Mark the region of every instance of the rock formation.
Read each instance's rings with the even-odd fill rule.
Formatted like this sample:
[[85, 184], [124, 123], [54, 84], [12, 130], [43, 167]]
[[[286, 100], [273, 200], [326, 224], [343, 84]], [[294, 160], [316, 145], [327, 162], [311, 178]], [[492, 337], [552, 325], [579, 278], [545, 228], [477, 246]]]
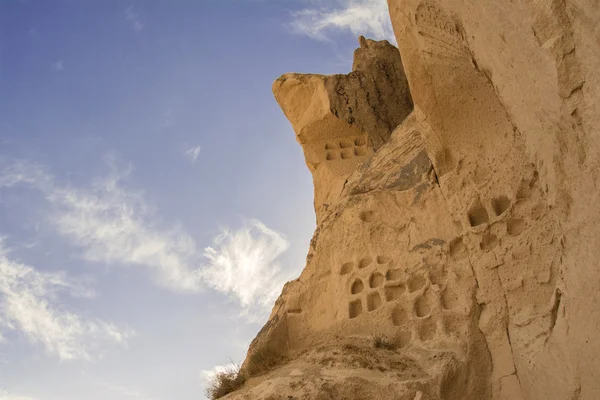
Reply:
[[412, 111], [413, 106], [398, 49], [386, 42], [377, 42], [360, 37], [361, 47], [355, 50], [353, 72], [347, 75], [285, 74], [274, 82], [273, 91], [277, 100], [296, 131], [296, 138], [303, 149], [308, 167], [313, 175], [315, 190], [315, 207], [318, 225], [330, 205], [334, 204], [339, 200], [346, 178], [370, 155], [381, 147], [389, 138], [392, 132]]
[[350, 75], [283, 75], [273, 86], [274, 94], [293, 127], [314, 180], [317, 225], [302, 276], [286, 285], [267, 323], [251, 345], [241, 371], [251, 378], [226, 399], [504, 399], [600, 399], [600, 210], [597, 206], [600, 152], [600, 3], [596, 0], [389, 0], [388, 4], [400, 52], [388, 43], [361, 39]]

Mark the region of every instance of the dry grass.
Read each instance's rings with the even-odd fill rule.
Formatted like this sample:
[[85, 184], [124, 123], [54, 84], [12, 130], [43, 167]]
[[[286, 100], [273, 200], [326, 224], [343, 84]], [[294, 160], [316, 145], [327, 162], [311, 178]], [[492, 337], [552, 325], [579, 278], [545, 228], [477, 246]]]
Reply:
[[351, 352], [355, 352], [361, 349], [357, 346], [353, 344], [345, 343], [342, 347], [343, 349]]
[[211, 400], [215, 400], [220, 398], [241, 388], [247, 380], [251, 377], [268, 372], [274, 368], [283, 358], [271, 350], [267, 349], [262, 349], [251, 354], [243, 371], [239, 365], [232, 364], [223, 371], [217, 372], [209, 381], [205, 390], [206, 397]]
[[267, 372], [273, 369], [282, 359], [282, 357], [278, 355], [273, 351], [266, 348], [264, 348], [251, 354], [248, 360], [247, 368], [246, 369], [247, 373], [250, 377], [262, 374]]
[[392, 350], [396, 349], [397, 346], [394, 340], [386, 336], [380, 334], [376, 334], [372, 336], [372, 343], [373, 347], [378, 348], [386, 349], [388, 350]]
[[246, 379], [243, 374], [240, 373], [240, 367], [237, 365], [230, 365], [226, 370], [218, 372], [210, 379], [205, 390], [206, 397], [211, 400], [215, 400], [237, 390], [245, 383]]

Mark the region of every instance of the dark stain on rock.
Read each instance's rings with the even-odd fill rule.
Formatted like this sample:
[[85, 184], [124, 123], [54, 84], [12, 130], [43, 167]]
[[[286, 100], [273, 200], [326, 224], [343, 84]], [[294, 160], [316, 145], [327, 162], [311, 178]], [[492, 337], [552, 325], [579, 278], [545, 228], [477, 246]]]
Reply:
[[406, 165], [398, 172], [396, 179], [387, 185], [387, 188], [393, 190], [404, 191], [414, 187], [423, 181], [423, 176], [428, 174], [431, 169], [432, 165], [426, 151], [422, 150]]
[[446, 242], [444, 240], [437, 238], [433, 238], [428, 240], [413, 247], [410, 251], [411, 252], [418, 250], [425, 249], [431, 249], [432, 247], [439, 246], [439, 247], [444, 246]]
[[430, 183], [422, 183], [414, 188], [415, 196], [413, 200], [412, 205], [415, 205], [426, 191], [428, 189], [431, 187]]

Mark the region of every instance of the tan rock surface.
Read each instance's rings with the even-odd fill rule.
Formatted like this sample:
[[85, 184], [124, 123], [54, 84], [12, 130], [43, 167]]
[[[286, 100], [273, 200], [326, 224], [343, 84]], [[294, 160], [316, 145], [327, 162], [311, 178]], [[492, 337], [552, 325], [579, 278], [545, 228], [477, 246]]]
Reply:
[[[287, 284], [268, 321], [250, 347], [243, 371], [253, 376], [227, 399], [600, 399], [600, 223], [597, 201], [600, 103], [600, 3], [592, 0], [484, 0], [477, 2], [453, 0], [389, 0], [389, 8], [401, 53], [387, 43], [361, 39], [352, 74], [331, 76], [287, 74], [274, 83], [274, 94], [293, 126], [313, 176], [318, 225], [308, 253], [306, 268], [298, 279]], [[383, 337], [393, 341], [393, 346], [374, 347]], [[268, 359], [268, 369], [256, 367]]]
[[[390, 0], [389, 7], [415, 104], [429, 128], [425, 141], [439, 173], [440, 186], [455, 220], [465, 219], [478, 201], [485, 206], [489, 221], [463, 232], [479, 287], [478, 300], [482, 308], [480, 322], [494, 365], [492, 380], [494, 398], [516, 399], [515, 391], [527, 399], [600, 399], [600, 316], [598, 312], [600, 273], [599, 265], [598, 208], [593, 206], [597, 194], [600, 102], [598, 95], [600, 72], [600, 3], [596, 1], [436, 1]], [[503, 195], [507, 198], [508, 209], [496, 217], [502, 209]], [[514, 367], [510, 367], [510, 350]], [[506, 375], [512, 368], [514, 377]]]
[[273, 91], [284, 112], [294, 127], [296, 138], [303, 148], [307, 165], [313, 176], [315, 191], [315, 208], [318, 222], [329, 206], [338, 200], [346, 178], [363, 161], [386, 142], [394, 129], [412, 110], [413, 106], [398, 49], [386, 42], [377, 42], [360, 37], [361, 47], [355, 51], [353, 71], [347, 75], [285, 74], [273, 83]]

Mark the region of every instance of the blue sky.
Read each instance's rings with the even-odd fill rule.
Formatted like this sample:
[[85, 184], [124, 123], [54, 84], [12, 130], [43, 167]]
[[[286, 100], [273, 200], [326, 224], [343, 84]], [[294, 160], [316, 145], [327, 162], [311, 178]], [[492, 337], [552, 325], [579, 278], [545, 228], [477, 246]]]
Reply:
[[311, 179], [291, 128], [271, 95], [271, 84], [281, 73], [292, 72], [348, 73], [357, 34], [392, 39], [384, 0], [309, 1], [259, 0], [148, 1], [2, 0], [0, 4], [0, 321], [0, 400], [199, 399], [206, 375], [217, 366], [242, 360], [250, 341], [262, 326], [284, 282], [299, 275], [315, 225]]

